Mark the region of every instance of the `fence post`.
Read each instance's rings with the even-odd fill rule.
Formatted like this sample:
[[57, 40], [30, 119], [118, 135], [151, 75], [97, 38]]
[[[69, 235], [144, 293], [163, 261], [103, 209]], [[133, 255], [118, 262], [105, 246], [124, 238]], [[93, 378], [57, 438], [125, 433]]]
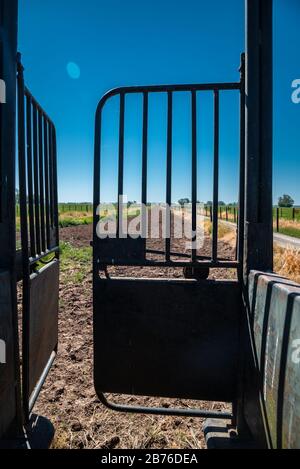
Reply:
[[213, 220], [212, 207], [212, 206], [210, 206], [210, 218], [211, 224]]
[[272, 0], [247, 0], [246, 55], [246, 94], [247, 98], [246, 115], [246, 179], [245, 226], [246, 230], [245, 234], [244, 277], [246, 286], [248, 282], [248, 274], [250, 270], [273, 271], [273, 249], [272, 178], [273, 108], [273, 63], [273, 41], [272, 28], [273, 24], [272, 5]]
[[295, 220], [295, 207], [293, 207], [292, 212], [292, 218], [294, 222]]
[[279, 207], [277, 207], [276, 212], [276, 228], [278, 234], [279, 231]]

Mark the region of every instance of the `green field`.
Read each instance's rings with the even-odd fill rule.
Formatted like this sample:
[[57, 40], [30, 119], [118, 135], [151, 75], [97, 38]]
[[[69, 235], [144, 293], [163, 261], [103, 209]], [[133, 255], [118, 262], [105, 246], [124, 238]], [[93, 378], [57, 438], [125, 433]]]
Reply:
[[[85, 202], [83, 203], [59, 203], [59, 224], [61, 228], [65, 227], [91, 224], [93, 220], [93, 207], [92, 203]], [[300, 238], [300, 207], [289, 208], [273, 207], [273, 211], [274, 231], [290, 236]], [[238, 219], [238, 207], [234, 205], [227, 206], [223, 205], [218, 207], [218, 213], [219, 219], [225, 220], [236, 223]], [[212, 211], [211, 206], [204, 205], [201, 211], [202, 215], [210, 217]], [[136, 208], [132, 207], [128, 209], [128, 216], [136, 216], [140, 212]], [[20, 208], [18, 203], [16, 207], [17, 221], [17, 231], [20, 227]], [[110, 214], [104, 209], [100, 212], [102, 217]]]

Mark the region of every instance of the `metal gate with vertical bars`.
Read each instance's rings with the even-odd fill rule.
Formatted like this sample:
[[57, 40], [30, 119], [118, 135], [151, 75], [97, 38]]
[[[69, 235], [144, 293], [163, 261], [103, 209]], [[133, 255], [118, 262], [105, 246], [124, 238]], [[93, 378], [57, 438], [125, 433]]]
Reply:
[[[183, 280], [153, 278], [116, 278], [99, 275], [110, 266], [126, 266], [212, 268], [234, 268], [241, 272], [243, 252], [244, 200], [244, 144], [245, 126], [244, 59], [243, 55], [241, 69], [241, 82], [227, 83], [133, 87], [118, 88], [107, 93], [99, 103], [96, 115], [95, 138], [93, 267], [94, 283], [94, 378], [96, 391], [101, 401], [110, 408], [118, 411], [233, 418], [230, 413], [177, 409], [145, 408], [119, 405], [109, 402], [104, 394], [113, 393], [235, 402], [237, 397], [240, 296], [239, 281]], [[191, 146], [192, 228], [195, 233], [197, 218], [197, 94], [203, 92], [212, 93], [214, 102], [213, 199], [212, 240], [212, 256], [199, 256], [195, 248], [190, 254], [176, 253], [177, 260], [172, 258], [170, 234], [166, 237], [164, 250], [155, 252], [159, 259], [147, 259], [147, 246], [142, 235], [133, 239], [123, 237], [121, 232], [123, 206], [120, 200], [124, 194], [124, 153], [125, 97], [130, 94], [141, 94], [143, 99], [141, 202], [146, 206], [147, 202], [148, 110], [149, 94], [161, 93], [167, 95], [166, 202], [167, 219], [171, 225], [172, 177], [173, 95], [182, 92], [190, 93], [191, 123]], [[219, 153], [219, 94], [230, 90], [240, 93], [240, 162], [238, 244], [236, 260], [222, 259], [218, 254]], [[97, 228], [101, 215], [100, 207], [101, 143], [104, 105], [114, 96], [119, 96], [119, 126], [117, 236], [104, 238], [100, 237]], [[146, 215], [142, 212], [141, 224], [146, 224]]]
[[[245, 102], [243, 69], [244, 71], [244, 57], [242, 57], [241, 74], [241, 81], [236, 83], [229, 83], [157, 86], [140, 87], [138, 86], [113, 89], [104, 96], [99, 103], [96, 116], [94, 174], [95, 172], [94, 187], [94, 257], [100, 265], [142, 265], [161, 267], [197, 267], [201, 266], [211, 268], [236, 268], [241, 264], [243, 248], [244, 194], [244, 149], [245, 145], [244, 134], [244, 108]], [[191, 175], [192, 189], [191, 199], [192, 211], [192, 230], [196, 233], [197, 212], [197, 92], [212, 92], [214, 97], [214, 153], [213, 164], [212, 253], [211, 257], [197, 255], [196, 249], [192, 249], [190, 257], [183, 253], [176, 253], [177, 257], [182, 257], [186, 260], [178, 261], [171, 260], [171, 251], [170, 236], [165, 237], [165, 251], [153, 253], [161, 256], [160, 260], [152, 261], [146, 259], [146, 252], [154, 252], [147, 249], [142, 236], [135, 240], [125, 240], [120, 236], [123, 208], [120, 202], [123, 196], [124, 180], [124, 138], [125, 116], [125, 97], [130, 94], [143, 95], [142, 177], [141, 199], [142, 211], [147, 204], [147, 181], [148, 119], [148, 100], [150, 94], [167, 94], [167, 160], [166, 183], [166, 203], [167, 219], [170, 225], [171, 212], [170, 212], [172, 193], [172, 144], [173, 94], [184, 92], [190, 93], [191, 99], [192, 133], [191, 137], [192, 143], [192, 171]], [[220, 91], [235, 91], [240, 92], [240, 165], [239, 206], [238, 253], [236, 261], [229, 261], [218, 256], [218, 215], [219, 193], [219, 101]], [[108, 100], [119, 95], [119, 146], [118, 169], [118, 224], [116, 238], [100, 239], [97, 235], [97, 225], [100, 219], [98, 208], [101, 204], [100, 195], [101, 139], [102, 111]], [[146, 225], [146, 215], [142, 214], [141, 219], [142, 225]], [[125, 249], [125, 242], [129, 243]]]
[[19, 55], [18, 60], [18, 127], [20, 214], [22, 257], [22, 394], [24, 416], [27, 421], [56, 355], [58, 338], [59, 257], [59, 239], [57, 185], [56, 138], [54, 124], [26, 87], [24, 83], [23, 67]]

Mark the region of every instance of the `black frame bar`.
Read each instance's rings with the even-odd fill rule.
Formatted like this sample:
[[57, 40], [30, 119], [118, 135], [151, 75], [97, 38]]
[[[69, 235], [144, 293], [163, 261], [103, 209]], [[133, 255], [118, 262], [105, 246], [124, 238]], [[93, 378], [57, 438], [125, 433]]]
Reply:
[[124, 176], [124, 141], [125, 119], [125, 94], [121, 92], [120, 99], [120, 109], [119, 132], [119, 157], [118, 180], [118, 227], [117, 234], [122, 236], [123, 218], [123, 199], [119, 199], [123, 196]]
[[214, 89], [214, 147], [213, 184], [213, 213], [212, 234], [213, 238], [212, 243], [212, 258], [213, 262], [216, 262], [218, 257], [218, 216], [219, 194], [219, 91]]
[[[195, 243], [197, 237], [196, 233], [197, 227], [197, 96], [196, 91], [191, 91], [191, 102], [192, 124], [192, 173], [191, 177], [192, 181], [192, 234], [193, 232], [192, 242]], [[197, 251], [195, 247], [192, 247], [192, 260], [193, 262], [197, 261]]]
[[141, 219], [142, 227], [142, 234], [145, 238], [147, 235], [147, 228], [148, 224], [147, 215], [147, 210], [145, 209], [147, 202], [147, 181], [148, 167], [147, 162], [148, 164], [148, 115], [149, 105], [148, 94], [146, 91], [143, 95], [143, 132], [142, 155], [142, 215]]
[[171, 213], [172, 191], [172, 154], [173, 122], [173, 96], [172, 91], [168, 91], [168, 99], [167, 122], [167, 157], [166, 180], [166, 228], [165, 251], [165, 256], [166, 262], [170, 262], [171, 236]]
[[207, 418], [221, 419], [232, 420], [234, 416], [231, 412], [221, 411], [210, 411], [194, 409], [176, 408], [152, 407], [136, 406], [132, 405], [132, 406], [117, 404], [109, 401], [106, 397], [104, 393], [98, 393], [97, 394], [101, 403], [106, 407], [112, 411], [130, 413], [135, 413], [147, 415], [158, 415], [184, 417]]

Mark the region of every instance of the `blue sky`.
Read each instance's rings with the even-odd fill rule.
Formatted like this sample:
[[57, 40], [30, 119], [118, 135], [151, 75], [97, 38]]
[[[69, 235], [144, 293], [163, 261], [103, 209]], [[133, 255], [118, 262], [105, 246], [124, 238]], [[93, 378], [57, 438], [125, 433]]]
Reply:
[[[59, 201], [92, 201], [94, 118], [97, 102], [107, 90], [119, 86], [129, 85], [175, 83], [200, 83], [220, 81], [239, 81], [238, 69], [241, 53], [244, 49], [244, 0], [213, 1], [189, 0], [182, 1], [160, 0], [20, 0], [19, 49], [22, 53], [27, 85], [56, 123], [58, 140]], [[274, 85], [274, 201], [283, 193], [289, 193], [300, 205], [299, 170], [299, 146], [300, 106], [291, 102], [291, 82], [300, 77], [299, 36], [300, 2], [296, 0], [274, 0]], [[237, 199], [238, 151], [238, 98], [231, 92], [221, 97], [220, 199], [228, 203]], [[164, 179], [165, 175], [166, 105], [164, 96], [153, 96], [150, 101], [149, 118], [149, 177], [148, 200], [163, 201], [165, 196]], [[189, 96], [182, 94], [174, 99], [174, 135], [173, 200], [190, 196], [190, 125]], [[126, 102], [125, 157], [125, 191], [130, 199], [140, 200], [141, 139], [141, 99], [132, 95]], [[209, 94], [198, 96], [198, 173], [198, 200], [211, 200], [212, 154], [212, 101]], [[117, 137], [118, 116], [116, 100], [112, 100], [105, 111], [105, 121], [103, 131], [103, 165], [102, 196], [107, 202], [116, 199]]]

